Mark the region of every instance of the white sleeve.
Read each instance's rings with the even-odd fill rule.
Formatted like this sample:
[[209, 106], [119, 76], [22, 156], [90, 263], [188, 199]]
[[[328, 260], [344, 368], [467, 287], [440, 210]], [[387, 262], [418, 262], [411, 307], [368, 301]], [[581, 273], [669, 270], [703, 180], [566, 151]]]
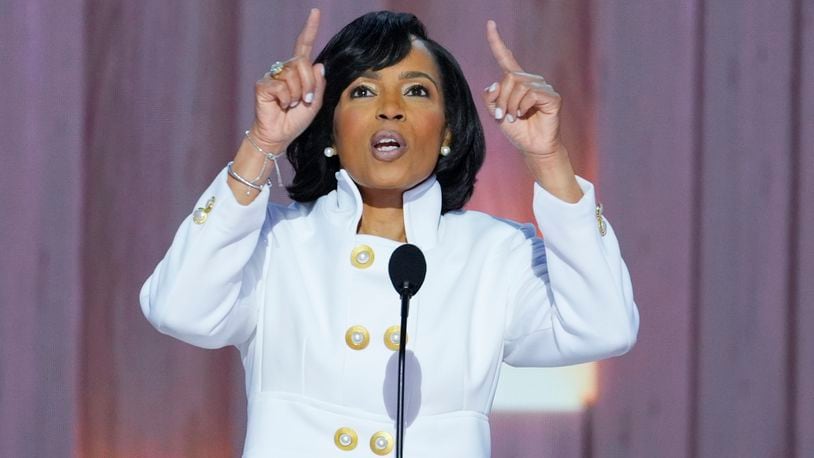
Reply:
[[638, 310], [634, 302], [631, 281], [613, 230], [603, 217], [607, 230], [603, 237], [600, 233], [596, 212], [594, 189], [590, 182], [577, 177], [584, 194], [579, 202], [572, 204], [560, 200], [535, 183], [534, 214], [544, 239], [537, 238], [533, 227], [527, 226], [511, 252], [515, 267], [511, 269], [507, 317], [504, 341], [504, 361], [510, 365], [543, 367], [576, 364], [620, 355], [628, 351], [635, 343], [639, 324]]
[[256, 326], [259, 303], [256, 295], [263, 268], [265, 252], [261, 238], [265, 221], [269, 192], [266, 187], [249, 205], [243, 206], [235, 198], [227, 183], [227, 174], [224, 168], [200, 198], [194, 208], [205, 208], [210, 200], [214, 199], [204, 222], [194, 222], [192, 213], [182, 222], [168, 251], [141, 289], [140, 300], [142, 311], [150, 323], [161, 332], [200, 347], [215, 348], [243, 343], [251, 336]]

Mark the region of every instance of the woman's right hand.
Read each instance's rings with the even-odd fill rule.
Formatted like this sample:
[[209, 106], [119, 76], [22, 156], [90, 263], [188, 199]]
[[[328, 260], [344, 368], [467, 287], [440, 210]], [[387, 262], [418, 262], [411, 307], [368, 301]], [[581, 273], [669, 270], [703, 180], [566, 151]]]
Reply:
[[293, 140], [303, 132], [313, 120], [321, 106], [325, 87], [324, 64], [312, 64], [311, 53], [318, 30], [320, 15], [319, 9], [313, 8], [310, 12], [305, 24], [296, 41], [293, 57], [287, 60], [282, 71], [273, 77], [268, 73], [255, 84], [255, 119], [249, 133], [263, 150], [274, 153], [283, 152]]

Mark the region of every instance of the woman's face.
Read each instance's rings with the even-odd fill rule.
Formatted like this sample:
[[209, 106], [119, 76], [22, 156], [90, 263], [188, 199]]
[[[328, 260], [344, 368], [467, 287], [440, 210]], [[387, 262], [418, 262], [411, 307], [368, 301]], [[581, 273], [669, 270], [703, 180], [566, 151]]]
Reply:
[[359, 186], [363, 196], [368, 197], [379, 191], [405, 191], [424, 181], [434, 170], [442, 143], [449, 140], [446, 124], [440, 74], [433, 58], [421, 40], [413, 40], [412, 50], [404, 59], [392, 66], [376, 71], [368, 71], [351, 83], [343, 92], [335, 109], [334, 120], [334, 140], [341, 164]]

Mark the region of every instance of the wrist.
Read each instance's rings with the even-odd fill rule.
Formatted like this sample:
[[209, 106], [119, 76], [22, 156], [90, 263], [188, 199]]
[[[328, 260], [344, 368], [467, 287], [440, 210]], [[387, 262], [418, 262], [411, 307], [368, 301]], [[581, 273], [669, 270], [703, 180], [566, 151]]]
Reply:
[[544, 154], [523, 152], [526, 164], [533, 175], [545, 179], [560, 176], [566, 177], [573, 174], [573, 170], [568, 151], [563, 145], [550, 152]]
[[247, 132], [253, 142], [263, 150], [263, 151], [275, 154], [275, 155], [283, 153], [287, 148], [289, 144], [287, 143], [277, 142], [270, 140], [268, 136], [263, 133], [262, 129], [258, 127], [256, 121]]
[[583, 193], [577, 182], [567, 149], [561, 147], [554, 153], [543, 155], [525, 154], [526, 163], [536, 182], [547, 191], [553, 195], [566, 202], [575, 203], [581, 199]]

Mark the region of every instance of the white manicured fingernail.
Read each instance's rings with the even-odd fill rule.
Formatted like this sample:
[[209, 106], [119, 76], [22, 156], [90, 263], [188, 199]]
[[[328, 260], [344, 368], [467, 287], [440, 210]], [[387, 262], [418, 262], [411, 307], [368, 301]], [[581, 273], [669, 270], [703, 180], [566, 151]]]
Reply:
[[506, 115], [506, 121], [510, 122], [508, 123], [512, 123], [516, 120], [515, 119], [511, 114], [507, 114], [509, 115]]
[[519, 109], [517, 112], [517, 118], [520, 118], [522, 115], [522, 113]]
[[304, 98], [304, 102], [309, 104], [312, 103], [312, 102], [314, 98], [314, 94], [311, 92], [310, 92], [306, 94]]
[[494, 115], [496, 120], [499, 120], [503, 118], [504, 113], [502, 109], [500, 108], [496, 108], [495, 111]]
[[496, 91], [499, 83], [495, 82], [486, 88], [486, 92], [487, 92], [491, 93]]
[[325, 76], [325, 68], [324, 64], [320, 66], [320, 71], [323, 77]]
[[289, 108], [293, 108], [297, 106], [299, 104], [299, 100], [295, 100], [297, 101], [294, 101], [289, 104]]

